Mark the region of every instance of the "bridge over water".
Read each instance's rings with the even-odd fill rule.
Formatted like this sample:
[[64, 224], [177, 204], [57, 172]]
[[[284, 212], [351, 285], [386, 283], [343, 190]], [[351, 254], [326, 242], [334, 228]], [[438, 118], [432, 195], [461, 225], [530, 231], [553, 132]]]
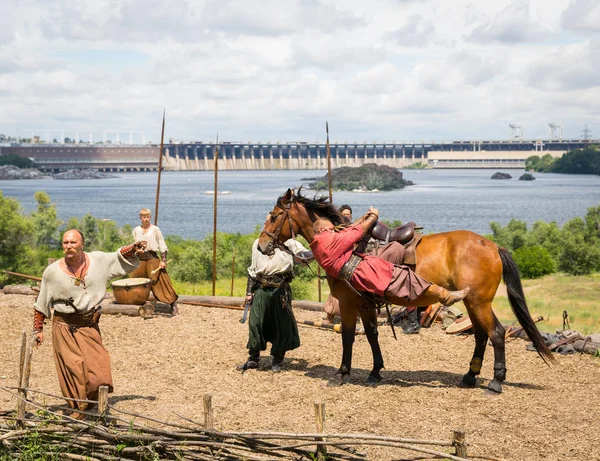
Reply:
[[[600, 140], [536, 140], [430, 142], [375, 142], [331, 143], [330, 147], [332, 168], [344, 166], [359, 166], [365, 163], [383, 164], [398, 168], [404, 168], [416, 163], [425, 164], [432, 168], [524, 168], [526, 158], [533, 155], [541, 156], [548, 154], [557, 157], [570, 150], [600, 143]], [[33, 159], [43, 170], [56, 172], [74, 168], [93, 168], [103, 171], [143, 171], [156, 170], [158, 165], [159, 145], [29, 144], [11, 144], [0, 146], [0, 155], [12, 154]], [[231, 170], [308, 169], [327, 169], [327, 152], [325, 143], [296, 142], [277, 143], [247, 142], [219, 142], [219, 169]], [[165, 143], [163, 154], [163, 166], [168, 170], [214, 170], [215, 142]]]

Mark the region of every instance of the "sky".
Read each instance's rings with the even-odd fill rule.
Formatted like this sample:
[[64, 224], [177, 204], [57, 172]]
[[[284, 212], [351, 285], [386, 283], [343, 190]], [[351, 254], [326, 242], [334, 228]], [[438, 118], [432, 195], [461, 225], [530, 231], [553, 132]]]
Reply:
[[333, 142], [489, 140], [504, 140], [520, 135], [526, 139], [549, 139], [552, 133], [565, 139], [582, 139], [587, 125], [588, 137], [600, 139], [600, 0], [84, 0], [3, 0], [0, 18], [0, 132], [10, 137], [62, 132], [67, 136], [102, 140], [102, 133], [122, 131], [121, 140], [147, 141], [159, 142], [163, 110], [166, 114], [165, 139], [185, 141], [225, 141], [258, 142], [297, 141], [324, 142], [326, 120]]

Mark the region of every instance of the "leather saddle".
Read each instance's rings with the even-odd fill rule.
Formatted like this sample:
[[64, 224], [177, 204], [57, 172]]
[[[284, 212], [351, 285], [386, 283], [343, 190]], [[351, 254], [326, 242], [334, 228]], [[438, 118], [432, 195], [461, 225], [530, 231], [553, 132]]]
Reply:
[[416, 226], [414, 222], [408, 222], [407, 224], [394, 228], [390, 228], [385, 224], [379, 221], [377, 221], [375, 225], [371, 230], [371, 234], [374, 238], [382, 241], [386, 244], [393, 241], [397, 241], [403, 245], [411, 241], [414, 236], [415, 226]]
[[[420, 242], [423, 235], [421, 231], [422, 227], [416, 227], [415, 223], [411, 222], [399, 227], [391, 229], [386, 225], [378, 221], [371, 231], [371, 236], [376, 239], [385, 242], [384, 245], [395, 241], [404, 247], [404, 252], [400, 252], [396, 251], [395, 257], [401, 259], [392, 261], [395, 264], [403, 264], [415, 267], [417, 262], [416, 253], [416, 247]], [[417, 233], [414, 229], [418, 229]]]

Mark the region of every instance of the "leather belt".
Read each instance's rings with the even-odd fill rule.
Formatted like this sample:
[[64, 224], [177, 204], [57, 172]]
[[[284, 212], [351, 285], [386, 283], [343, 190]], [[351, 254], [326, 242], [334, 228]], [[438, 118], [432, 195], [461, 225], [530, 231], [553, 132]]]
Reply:
[[358, 264], [362, 261], [362, 257], [354, 253], [353, 252], [348, 261], [343, 265], [338, 274], [338, 278], [344, 279], [350, 282]]
[[97, 322], [97, 318], [95, 318], [97, 313], [96, 309], [92, 309], [83, 314], [75, 313], [68, 314], [55, 311], [53, 319], [57, 322], [66, 324], [70, 326], [77, 327], [89, 327], [94, 326]]

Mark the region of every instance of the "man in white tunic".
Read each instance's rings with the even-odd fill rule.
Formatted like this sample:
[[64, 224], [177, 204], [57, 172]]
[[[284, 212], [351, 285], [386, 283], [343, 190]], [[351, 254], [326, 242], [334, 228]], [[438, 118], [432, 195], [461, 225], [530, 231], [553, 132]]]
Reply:
[[252, 262], [248, 270], [248, 281], [246, 295], [246, 301], [252, 304], [249, 321], [249, 339], [247, 345], [249, 356], [245, 364], [238, 366], [241, 371], [259, 367], [260, 351], [266, 350], [267, 342], [272, 342], [271, 353], [273, 357], [271, 370], [279, 373], [286, 352], [300, 346], [300, 341], [297, 324], [291, 306], [291, 292], [290, 283], [293, 277], [293, 269], [294, 261], [306, 263], [312, 261], [312, 253], [295, 240], [289, 239], [284, 244], [290, 252], [277, 248], [272, 255], [265, 255], [258, 250], [258, 239], [253, 243], [252, 252]]
[[151, 288], [155, 298], [159, 301], [171, 305], [174, 314], [178, 313], [176, 303], [178, 298], [166, 269], [168, 263], [167, 258], [168, 247], [159, 228], [150, 222], [151, 216], [150, 209], [144, 208], [140, 212], [140, 217], [141, 225], [136, 227], [133, 231], [133, 237], [136, 242], [141, 241], [148, 242], [144, 253], [139, 255], [140, 265], [135, 271], [130, 274], [130, 277], [144, 277], [152, 280]]
[[[43, 273], [40, 292], [34, 306], [34, 331], [36, 348], [44, 342], [43, 324], [46, 318], [50, 318], [53, 308], [52, 339], [55, 363], [62, 395], [70, 399], [85, 400], [97, 400], [99, 386], [105, 385], [109, 386], [109, 393], [113, 390], [109, 356], [103, 345], [98, 323], [100, 315], [98, 307], [105, 295], [107, 282], [112, 278], [125, 275], [135, 269], [139, 263], [134, 252], [143, 250], [145, 243], [137, 243], [123, 247], [113, 253], [96, 252], [84, 253], [84, 237], [79, 231], [73, 229], [64, 233], [62, 242], [64, 257], [48, 266]], [[82, 418], [81, 412], [89, 409], [95, 404], [68, 400], [69, 406], [75, 410], [70, 416], [77, 418]]]

